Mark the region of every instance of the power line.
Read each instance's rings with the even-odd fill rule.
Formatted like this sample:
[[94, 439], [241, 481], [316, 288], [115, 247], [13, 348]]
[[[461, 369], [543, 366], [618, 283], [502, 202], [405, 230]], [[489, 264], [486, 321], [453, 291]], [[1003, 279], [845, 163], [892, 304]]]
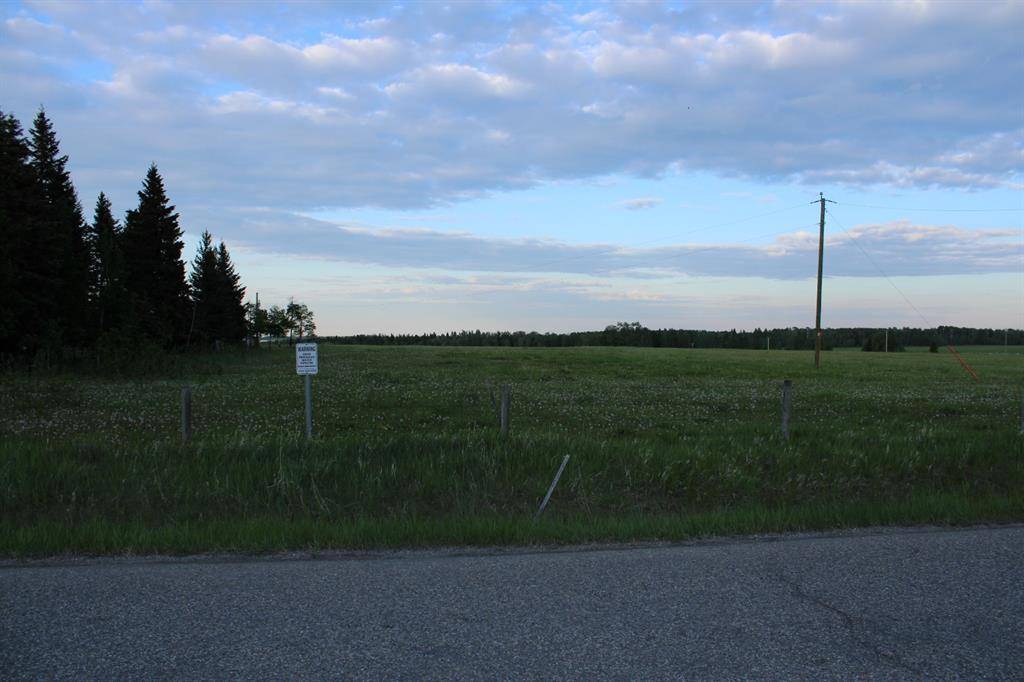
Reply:
[[[830, 215], [840, 227], [851, 239], [857, 247], [885, 279], [924, 322], [928, 328], [938, 329], [913, 303], [882, 269], [861, 245], [855, 235], [844, 227], [832, 212], [828, 211]], [[958, 352], [952, 344], [947, 333], [947, 347], [964, 369], [976, 381], [980, 380], [978, 375], [975, 371]]]
[[[829, 210], [829, 214], [840, 224], [841, 229], [850, 237], [861, 251], [890, 284], [903, 298], [908, 304], [922, 319], [928, 327], [937, 329], [910, 300], [895, 284], [885, 273], [863, 247], [859, 243], [855, 236], [839, 223], [838, 219]], [[947, 347], [961, 365], [975, 381], [979, 381], [979, 377], [975, 371], [964, 359], [954, 347], [947, 334]]]
[[1024, 212], [1024, 207], [1020, 208], [1000, 208], [978, 209], [960, 209], [938, 208], [898, 207], [860, 204], [844, 202], [838, 202], [840, 205], [853, 207], [900, 211], [935, 212], [964, 213], [981, 213], [1004, 212]]
[[[756, 235], [751, 237], [724, 244], [718, 244], [696, 248], [690, 248], [680, 245], [675, 245], [665, 248], [682, 249], [686, 251], [651, 256], [645, 259], [645, 262], [631, 267], [642, 267], [647, 264], [675, 260], [701, 253], [728, 248], [752, 242], [759, 240], [791, 233], [795, 230], [801, 230], [805, 228], [818, 227], [817, 223], [803, 225], [792, 226], [780, 231]], [[594, 253], [589, 253], [566, 258], [561, 260], [571, 260], [596, 255], [606, 255], [615, 253], [615, 249], [632, 247], [614, 247], [616, 248]], [[524, 268], [513, 272], [532, 272], [548, 264], [542, 264], [531, 268]]]
[[616, 245], [600, 251], [577, 254], [563, 257], [544, 262], [516, 271], [520, 272], [541, 271], [548, 266], [574, 260], [613, 253], [622, 249], [634, 249], [677, 239], [697, 233], [741, 223], [760, 218], [768, 217], [803, 207], [802, 203], [767, 212], [714, 224], [644, 242], [635, 243], [631, 245]]
[[675, 239], [695, 233], [732, 225], [759, 218], [771, 216], [803, 207], [803, 203], [754, 215], [710, 225], [700, 228], [693, 229], [686, 232], [632, 245], [624, 248], [633, 248]]
[[[794, 229], [799, 230], [812, 227], [817, 227], [818, 223], [813, 223], [789, 227], [783, 230], [754, 236], [725, 244], [717, 244], [705, 247], [689, 249], [684, 252], [667, 254], [650, 258], [648, 262], [658, 262], [668, 260], [676, 259], [704, 252], [722, 249], [727, 249], [732, 246], [753, 242], [758, 240], [792, 233]], [[671, 248], [686, 248], [685, 246], [677, 245]]]
[[903, 292], [890, 278], [882, 268], [860, 244], [860, 242], [853, 234], [850, 230], [843, 226], [836, 214], [826, 209], [826, 213], [834, 220], [853, 242], [854, 244], [867, 259], [889, 284], [915, 312], [919, 314], [928, 327], [935, 327], [924, 314]]
[[[774, 210], [705, 226], [652, 240], [626, 245], [615, 245], [601, 250], [575, 254], [561, 257], [516, 270], [518, 272], [541, 272], [550, 266], [596, 256], [612, 254], [624, 249], [635, 249], [682, 238], [690, 235], [778, 214], [804, 207], [806, 203], [801, 203]], [[843, 202], [833, 202], [845, 206], [885, 210], [966, 213], [1014, 212], [1024, 212], [1024, 208], [959, 209], [898, 207], [860, 204]], [[689, 251], [684, 254], [670, 254], [653, 260], [669, 259], [715, 249], [729, 247], [728, 243]], [[788, 233], [791, 229], [733, 242], [739, 244]], [[855, 237], [851, 236], [857, 246], [861, 248]], [[865, 256], [870, 260], [870, 255], [865, 251]], [[812, 204], [819, 203], [816, 199]]]

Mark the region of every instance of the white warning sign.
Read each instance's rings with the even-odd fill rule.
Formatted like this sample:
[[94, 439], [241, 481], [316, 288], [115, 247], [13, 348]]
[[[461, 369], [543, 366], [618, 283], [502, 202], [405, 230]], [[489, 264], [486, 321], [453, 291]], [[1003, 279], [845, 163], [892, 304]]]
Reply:
[[318, 348], [316, 343], [300, 343], [295, 345], [296, 353], [296, 373], [299, 375], [316, 375], [318, 372]]

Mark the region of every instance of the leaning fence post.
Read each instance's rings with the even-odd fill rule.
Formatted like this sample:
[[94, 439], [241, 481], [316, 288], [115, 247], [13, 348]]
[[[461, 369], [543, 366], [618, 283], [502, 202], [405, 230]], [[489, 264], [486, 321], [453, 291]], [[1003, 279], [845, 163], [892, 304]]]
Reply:
[[792, 390], [792, 380], [786, 379], [783, 383], [782, 412], [781, 429], [783, 437], [789, 439], [789, 425], [791, 408]]
[[191, 387], [183, 387], [181, 394], [181, 436], [183, 444], [187, 444], [191, 438], [192, 432], [192, 412]]
[[503, 384], [501, 388], [500, 421], [500, 434], [507, 435], [509, 427], [509, 419], [510, 399], [511, 389], [509, 384]]
[[571, 456], [566, 455], [563, 460], [540, 506], [534, 516], [534, 521], [538, 520], [545, 509], [560, 478]]

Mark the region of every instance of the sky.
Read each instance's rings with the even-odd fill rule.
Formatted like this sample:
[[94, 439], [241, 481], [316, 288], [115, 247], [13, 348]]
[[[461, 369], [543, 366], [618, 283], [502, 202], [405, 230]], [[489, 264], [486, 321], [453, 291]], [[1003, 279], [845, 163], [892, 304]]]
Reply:
[[263, 307], [296, 298], [314, 310], [320, 334], [440, 332], [465, 329], [563, 331], [598, 329], [622, 320], [656, 328], [746, 329], [814, 325], [820, 195], [835, 202], [826, 205], [823, 326], [1024, 326], [1024, 2], [565, 3], [414, 2], [394, 3], [7, 2], [0, 4], [0, 109], [28, 125], [41, 106], [54, 124], [87, 217], [103, 190], [120, 216], [132, 207], [149, 163], [157, 163], [186, 235], [185, 261], [190, 261], [203, 229], [227, 243], [251, 300], [258, 291]]

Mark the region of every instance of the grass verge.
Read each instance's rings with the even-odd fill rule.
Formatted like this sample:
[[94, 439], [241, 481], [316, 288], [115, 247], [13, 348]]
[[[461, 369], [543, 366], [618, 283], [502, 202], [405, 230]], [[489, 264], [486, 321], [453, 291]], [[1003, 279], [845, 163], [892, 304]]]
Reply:
[[751, 506], [691, 514], [607, 516], [600, 517], [552, 516], [535, 523], [530, 517], [471, 516], [438, 518], [422, 517], [360, 518], [335, 521], [312, 518], [279, 518], [225, 519], [152, 526], [133, 521], [119, 522], [96, 517], [76, 524], [45, 521], [23, 525], [0, 522], [0, 554], [16, 557], [51, 556], [63, 554], [114, 555], [225, 552], [262, 553], [293, 550], [369, 549], [446, 546], [555, 545], [595, 542], [678, 541], [709, 537], [897, 525], [933, 524], [950, 526], [983, 523], [1005, 523], [1024, 519], [1024, 496], [974, 498], [968, 494], [919, 494], [901, 500], [818, 503], [786, 507]]

